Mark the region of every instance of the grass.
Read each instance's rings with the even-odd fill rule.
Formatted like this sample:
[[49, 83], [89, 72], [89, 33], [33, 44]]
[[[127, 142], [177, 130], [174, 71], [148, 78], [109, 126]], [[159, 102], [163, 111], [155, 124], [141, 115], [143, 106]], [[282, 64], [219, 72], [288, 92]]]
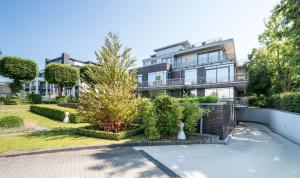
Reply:
[[28, 110], [24, 111], [20, 110], [21, 111], [1, 111], [0, 113], [0, 117], [10, 115], [15, 115], [20, 117], [24, 119], [25, 125], [27, 125], [31, 123], [35, 123], [39, 125], [50, 129], [55, 128], [61, 127], [66, 128], [76, 128], [86, 126], [88, 125], [84, 123], [65, 123], [47, 118], [47, 117], [42, 116], [32, 113], [29, 111]]
[[121, 141], [117, 141], [87, 137], [80, 136], [73, 133], [75, 129], [53, 129], [55, 130], [29, 134], [28, 135], [6, 136], [0, 137], [0, 153], [13, 153], [23, 151], [45, 150], [48, 149], [68, 147], [83, 146], [95, 145], [106, 144], [110, 144], [121, 143], [131, 141], [139, 141], [144, 140], [145, 137], [141, 136], [126, 139]]
[[12, 106], [5, 106], [7, 111], [0, 111], [0, 117], [7, 115], [15, 115], [20, 117], [24, 119], [25, 125], [35, 123], [41, 126], [51, 129], [53, 129], [49, 131], [37, 132], [26, 134], [18, 135], [14, 135], [0, 136], [0, 153], [12, 153], [25, 151], [42, 150], [56, 148], [83, 146], [103, 144], [110, 144], [126, 142], [131, 141], [140, 141], [145, 140], [145, 136], [138, 136], [118, 141], [102, 139], [87, 137], [76, 135], [76, 128], [86, 126], [89, 124], [82, 123], [78, 124], [74, 124], [70, 123], [68, 124], [57, 121], [32, 113], [28, 110], [24, 111], [25, 110], [12, 111], [13, 108], [21, 108], [25, 106], [20, 107], [11, 105]]
[[21, 110], [19, 109], [25, 110], [29, 110], [29, 106], [31, 105], [0, 105], [0, 110]]

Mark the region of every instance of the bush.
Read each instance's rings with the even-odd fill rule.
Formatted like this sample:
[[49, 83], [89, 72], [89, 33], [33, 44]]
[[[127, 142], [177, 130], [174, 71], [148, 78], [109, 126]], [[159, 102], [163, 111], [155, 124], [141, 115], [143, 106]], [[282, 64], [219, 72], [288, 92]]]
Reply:
[[20, 127], [24, 125], [24, 123], [23, 119], [17, 116], [5, 116], [1, 118], [0, 119], [0, 127], [7, 128], [16, 128]]
[[0, 105], [3, 104], [5, 104], [6, 101], [6, 97], [2, 96], [0, 96]]
[[202, 113], [200, 113], [199, 106], [197, 103], [193, 103], [185, 102], [187, 103], [183, 103], [183, 116], [184, 130], [185, 130], [187, 134], [192, 134], [196, 131], [196, 127], [199, 121], [200, 117]]
[[69, 112], [69, 116], [70, 122], [75, 123], [79, 123], [82, 121], [78, 115], [75, 109], [64, 108], [62, 107], [50, 105], [31, 105], [30, 107], [30, 111], [37, 114], [54, 119], [61, 121], [65, 118], [65, 112]]
[[211, 96], [201, 97], [199, 99], [199, 103], [217, 103], [218, 101], [218, 96], [214, 95], [209, 95]]
[[133, 130], [128, 130], [116, 133], [106, 131], [92, 130], [94, 129], [80, 128], [78, 130], [78, 134], [81, 135], [91, 137], [99, 138], [103, 139], [116, 140], [120, 140], [133, 136], [141, 134], [144, 132], [144, 128], [142, 127], [138, 127], [140, 128], [131, 129]]
[[274, 108], [276, 109], [288, 111], [292, 112], [296, 112], [300, 113], [300, 92], [285, 92], [287, 93], [276, 94], [271, 96], [271, 97], [268, 101], [268, 107]]
[[145, 134], [148, 140], [155, 140], [160, 138], [160, 136], [157, 126], [158, 119], [153, 106], [153, 102], [152, 104], [148, 99], [146, 99], [141, 102], [140, 111], [140, 116], [143, 120], [143, 122], [145, 129]]
[[28, 97], [30, 103], [33, 104], [41, 104], [42, 102], [42, 97], [40, 95], [32, 93], [33, 94], [29, 94]]
[[177, 101], [181, 103], [187, 103], [185, 102], [196, 103], [217, 103], [218, 101], [218, 97], [213, 95], [204, 97], [199, 97], [183, 98], [176, 98]]
[[181, 122], [182, 118], [182, 108], [179, 104], [175, 99], [165, 95], [163, 95], [156, 98], [155, 97], [154, 103], [154, 107], [158, 120], [157, 124], [157, 128], [161, 136], [166, 137], [171, 137], [175, 138], [176, 135], [179, 129], [179, 123]]
[[6, 97], [6, 99], [4, 103], [4, 104], [9, 105], [17, 105], [21, 103], [20, 98], [18, 96], [12, 95], [14, 96], [10, 96]]
[[248, 101], [249, 105], [249, 106], [260, 107], [266, 107], [267, 105], [267, 100], [266, 96], [265, 96], [261, 94], [257, 96], [257, 95], [250, 96]]

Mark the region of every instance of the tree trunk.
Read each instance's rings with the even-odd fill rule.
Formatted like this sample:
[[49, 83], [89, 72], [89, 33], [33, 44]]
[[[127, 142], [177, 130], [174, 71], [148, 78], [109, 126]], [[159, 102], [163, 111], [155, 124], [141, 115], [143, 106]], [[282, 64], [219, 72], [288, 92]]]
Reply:
[[63, 86], [59, 86], [59, 97], [62, 97], [63, 93], [63, 89], [64, 87]]

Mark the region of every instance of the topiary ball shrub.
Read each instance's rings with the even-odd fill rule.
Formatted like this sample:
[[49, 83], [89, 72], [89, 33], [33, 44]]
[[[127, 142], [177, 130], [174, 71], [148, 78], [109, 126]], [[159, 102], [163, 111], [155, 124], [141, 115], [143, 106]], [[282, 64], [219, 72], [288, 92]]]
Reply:
[[32, 93], [33, 94], [29, 94], [28, 97], [31, 104], [41, 104], [42, 102], [42, 97], [40, 95]]
[[18, 128], [24, 125], [24, 123], [23, 119], [17, 116], [5, 116], [1, 118], [0, 119], [0, 127], [5, 128]]

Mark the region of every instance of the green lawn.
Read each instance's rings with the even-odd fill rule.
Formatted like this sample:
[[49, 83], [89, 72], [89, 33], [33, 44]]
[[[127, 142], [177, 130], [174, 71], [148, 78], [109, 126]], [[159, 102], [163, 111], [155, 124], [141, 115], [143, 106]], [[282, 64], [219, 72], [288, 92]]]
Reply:
[[66, 128], [76, 128], [84, 126], [88, 125], [87, 124], [81, 123], [65, 123], [47, 118], [48, 117], [41, 116], [33, 113], [28, 110], [24, 111], [20, 110], [12, 111], [6, 110], [8, 111], [1, 111], [0, 113], [0, 117], [7, 115], [15, 115], [19, 116], [24, 119], [25, 124], [34, 123], [38, 124], [39, 125], [50, 129], [53, 128], [63, 127]]
[[7, 110], [22, 109], [29, 109], [29, 106], [31, 105], [0, 105], [0, 110]]
[[29, 111], [21, 111], [23, 110], [16, 111], [12, 111], [9, 109], [16, 108], [21, 108], [16, 106], [6, 106], [6, 111], [0, 111], [0, 117], [6, 115], [16, 115], [22, 117], [26, 123], [35, 123], [41, 126], [48, 128], [53, 130], [49, 131], [37, 132], [19, 135], [4, 136], [0, 136], [0, 153], [11, 153], [23, 151], [40, 150], [55, 148], [82, 146], [104, 144], [109, 144], [126, 142], [131, 141], [137, 141], [144, 140], [144, 136], [139, 136], [127, 139], [120, 141], [116, 141], [103, 139], [93, 138], [81, 136], [75, 134], [75, 129], [79, 127], [85, 126], [88, 124], [71, 124], [73, 123], [67, 124], [57, 121], [32, 113]]

